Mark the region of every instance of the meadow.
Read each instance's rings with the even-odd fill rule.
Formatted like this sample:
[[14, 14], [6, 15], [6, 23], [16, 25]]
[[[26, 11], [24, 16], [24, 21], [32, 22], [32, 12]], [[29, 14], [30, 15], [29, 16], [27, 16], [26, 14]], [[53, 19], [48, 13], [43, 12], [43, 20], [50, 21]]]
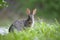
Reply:
[[25, 30], [23, 30], [19, 32], [15, 31], [14, 33], [9, 33], [5, 35], [0, 35], [0, 40], [60, 40], [60, 23], [59, 25], [58, 21], [55, 22], [50, 24], [48, 24], [45, 22], [36, 22], [34, 26], [35, 27], [29, 28], [28, 28]]
[[[57, 20], [55, 22], [49, 23], [49, 22], [46, 23], [46, 22], [36, 22], [33, 28], [28, 28], [26, 30], [23, 30], [19, 32], [18, 31], [16, 31], [14, 33], [8, 33], [8, 34], [2, 35], [0, 34], [0, 40], [60, 40], [60, 24], [59, 23], [60, 22], [60, 0], [28, 0], [26, 1], [26, 0], [0, 0], [0, 9], [1, 11], [0, 11], [0, 27], [6, 27], [6, 26], [9, 27], [14, 22], [12, 20], [19, 19], [20, 17], [22, 18], [23, 17], [24, 17], [26, 12], [25, 11], [26, 11], [26, 8], [29, 8], [32, 10], [35, 8], [37, 9], [37, 14], [36, 14], [38, 17], [45, 18], [49, 21], [49, 18], [50, 20], [52, 19], [53, 21], [55, 17]], [[7, 19], [10, 19], [10, 22]], [[19, 18], [18, 18], [19, 17]], [[5, 19], [6, 19], [6, 20]], [[58, 20], [58, 21], [57, 21]], [[11, 21], [12, 21], [12, 22]]]

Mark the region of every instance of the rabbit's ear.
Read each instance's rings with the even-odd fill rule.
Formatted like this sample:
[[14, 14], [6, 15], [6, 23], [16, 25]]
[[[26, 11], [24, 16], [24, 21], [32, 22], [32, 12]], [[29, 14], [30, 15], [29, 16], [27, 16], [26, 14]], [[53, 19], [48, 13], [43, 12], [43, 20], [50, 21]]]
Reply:
[[33, 15], [35, 15], [37, 10], [36, 7], [33, 11]]
[[30, 15], [30, 9], [28, 7], [26, 11], [27, 15]]

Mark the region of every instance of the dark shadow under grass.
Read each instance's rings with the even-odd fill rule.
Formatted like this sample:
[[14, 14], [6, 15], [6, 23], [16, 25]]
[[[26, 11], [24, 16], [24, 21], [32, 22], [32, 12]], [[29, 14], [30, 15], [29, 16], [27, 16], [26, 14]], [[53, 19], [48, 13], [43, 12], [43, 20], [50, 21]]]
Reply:
[[51, 25], [44, 22], [38, 23], [40, 22], [36, 22], [35, 26], [32, 28], [27, 29], [19, 32], [15, 31], [14, 33], [9, 33], [5, 35], [0, 35], [0, 40], [60, 40], [60, 24], [58, 22], [54, 23], [51, 24]]

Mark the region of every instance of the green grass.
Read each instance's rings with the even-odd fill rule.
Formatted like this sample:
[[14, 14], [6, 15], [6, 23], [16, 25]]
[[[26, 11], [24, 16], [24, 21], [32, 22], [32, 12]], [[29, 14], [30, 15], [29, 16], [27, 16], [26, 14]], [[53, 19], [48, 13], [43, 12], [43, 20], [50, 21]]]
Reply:
[[0, 40], [60, 40], [60, 24], [56, 21], [55, 23], [49, 24], [48, 24], [44, 22], [40, 22], [42, 23], [37, 22], [33, 28], [31, 28], [18, 32], [17, 31], [13, 33], [11, 33], [4, 35], [0, 35]]

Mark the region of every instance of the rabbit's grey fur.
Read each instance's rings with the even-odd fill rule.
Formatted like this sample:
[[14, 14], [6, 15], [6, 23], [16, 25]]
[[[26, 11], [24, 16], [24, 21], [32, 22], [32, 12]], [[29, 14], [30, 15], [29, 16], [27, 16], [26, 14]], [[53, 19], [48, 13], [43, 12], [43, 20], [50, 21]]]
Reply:
[[33, 13], [29, 13], [31, 14], [28, 14], [28, 18], [25, 20], [17, 20], [10, 26], [9, 31], [10, 32], [14, 32], [14, 28], [15, 29], [18, 31], [23, 30], [25, 28], [29, 27], [33, 27], [34, 23], [34, 17]]

